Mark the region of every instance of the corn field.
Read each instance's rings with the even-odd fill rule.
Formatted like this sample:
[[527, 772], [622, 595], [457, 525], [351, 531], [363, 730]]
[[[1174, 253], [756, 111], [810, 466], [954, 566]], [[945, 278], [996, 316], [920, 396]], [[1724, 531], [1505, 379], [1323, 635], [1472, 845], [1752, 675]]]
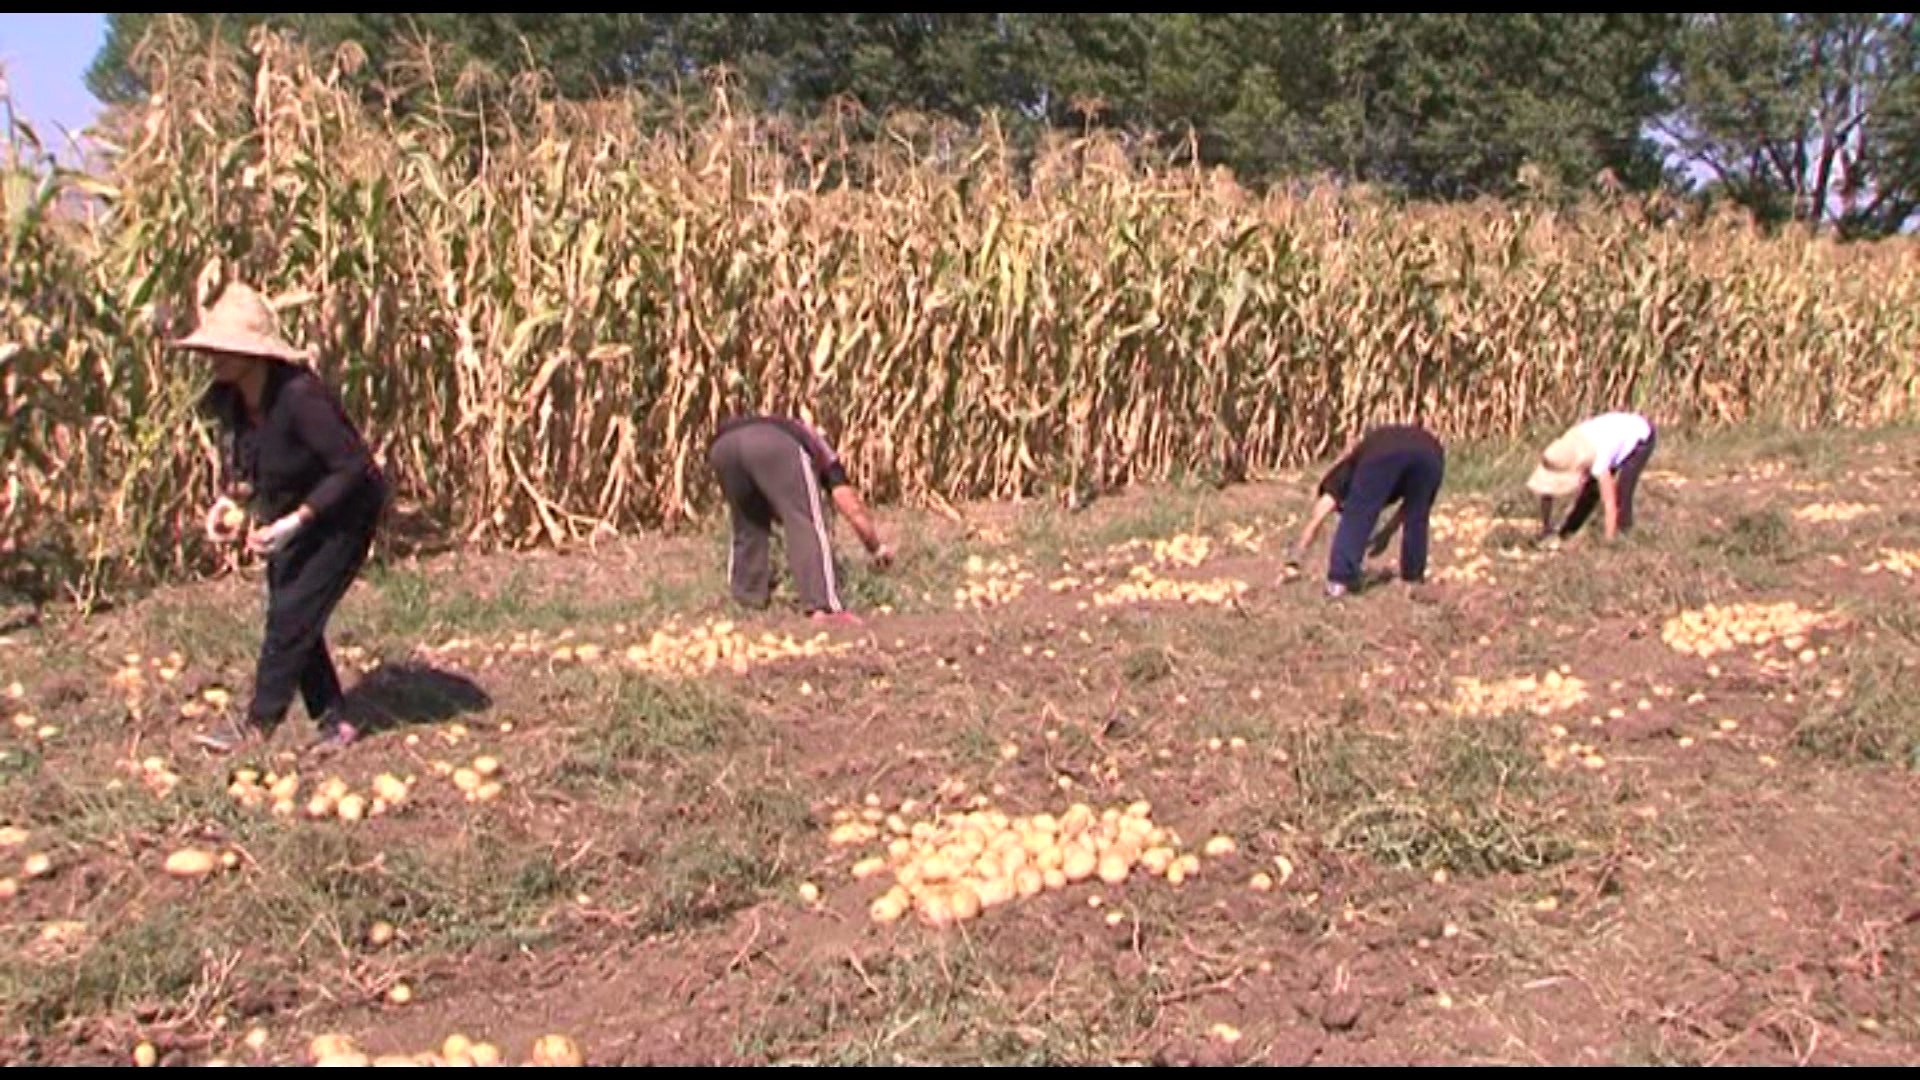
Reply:
[[1275, 467], [1324, 456], [1370, 423], [1416, 416], [1456, 441], [1529, 435], [1602, 407], [1637, 405], [1666, 425], [1866, 425], [1911, 417], [1920, 398], [1920, 251], [1908, 240], [1850, 247], [1804, 233], [1765, 235], [1738, 218], [1679, 216], [1651, 200], [1599, 195], [1575, 207], [1509, 203], [1415, 209], [1330, 185], [1255, 196], [1218, 172], [1138, 160], [1110, 137], [1058, 135], [1024, 156], [990, 127], [963, 132], [908, 116], [889, 120], [881, 140], [852, 140], [834, 115], [805, 126], [742, 114], [719, 83], [697, 113], [635, 93], [583, 105], [554, 100], [532, 76], [509, 81], [438, 71], [425, 54], [385, 74], [412, 102], [403, 110], [368, 92], [353, 47], [319, 58], [264, 32], [245, 55], [191, 40], [177, 29], [150, 39], [139, 58], [154, 95], [116, 120], [105, 164], [88, 175], [33, 167], [39, 140], [16, 124], [5, 169], [6, 263], [0, 270], [0, 372], [7, 470], [0, 568], [78, 596], [214, 567], [196, 526], [212, 485], [212, 438], [192, 409], [202, 371], [162, 343], [187, 328], [208, 271], [258, 284], [364, 427], [410, 521], [461, 543], [552, 545], [689, 520], [714, 501], [704, 446], [718, 419], [739, 409], [797, 410], [822, 424], [861, 483], [880, 498], [929, 503]]

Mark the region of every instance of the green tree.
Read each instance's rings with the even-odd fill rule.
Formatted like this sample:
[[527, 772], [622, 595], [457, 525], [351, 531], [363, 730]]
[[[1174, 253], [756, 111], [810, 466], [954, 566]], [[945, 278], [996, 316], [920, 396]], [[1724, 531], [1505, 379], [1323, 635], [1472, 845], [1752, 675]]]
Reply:
[[1660, 126], [1680, 157], [1706, 177], [1707, 193], [1733, 199], [1767, 220], [1834, 224], [1852, 233], [1876, 234], [1896, 232], [1911, 222], [1920, 206], [1920, 39], [1912, 13], [1730, 13], [1689, 15], [1670, 74], [1674, 110]]
[[[1660, 153], [1644, 135], [1661, 102], [1657, 81], [1678, 17], [1628, 14], [1023, 13], [363, 14], [188, 15], [206, 31], [238, 40], [254, 25], [269, 21], [322, 48], [358, 40], [378, 71], [411, 37], [433, 37], [456, 65], [476, 61], [504, 71], [531, 65], [549, 74], [560, 92], [577, 97], [618, 85], [683, 86], [722, 66], [759, 107], [807, 115], [845, 95], [877, 113], [900, 107], [973, 121], [987, 111], [1030, 124], [1114, 126], [1160, 140], [1169, 153], [1184, 152], [1190, 132], [1202, 163], [1231, 165], [1249, 180], [1326, 171], [1432, 198], [1511, 192], [1527, 163], [1567, 185], [1583, 185], [1605, 168], [1630, 186], [1651, 186], [1661, 180]], [[111, 15], [108, 39], [89, 78], [104, 100], [124, 100], [141, 90], [127, 55], [152, 15]]]

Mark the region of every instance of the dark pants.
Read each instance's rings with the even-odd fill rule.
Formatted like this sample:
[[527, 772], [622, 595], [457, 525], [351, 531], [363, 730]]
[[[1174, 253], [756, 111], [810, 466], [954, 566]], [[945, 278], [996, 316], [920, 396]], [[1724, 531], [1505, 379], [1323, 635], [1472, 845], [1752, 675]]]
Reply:
[[1403, 579], [1410, 582], [1424, 581], [1428, 556], [1430, 515], [1444, 478], [1444, 455], [1421, 450], [1405, 450], [1364, 460], [1356, 468], [1333, 541], [1329, 580], [1352, 588], [1359, 583], [1366, 552], [1382, 511], [1393, 502], [1401, 502], [1404, 513], [1402, 532], [1400, 570]]
[[713, 443], [709, 461], [718, 477], [730, 508], [732, 531], [729, 578], [732, 595], [743, 605], [758, 608], [768, 604], [773, 584], [770, 557], [771, 526], [776, 516], [782, 525], [789, 566], [807, 612], [841, 612], [830, 542], [830, 525], [818, 475], [804, 446], [777, 426], [753, 424], [731, 430]]
[[[1638, 482], [1655, 449], [1656, 435], [1651, 430], [1648, 438], [1637, 446], [1616, 471], [1616, 482], [1619, 505], [1619, 528], [1622, 533], [1630, 531], [1634, 524], [1634, 498]], [[1590, 476], [1584, 482], [1573, 506], [1559, 533], [1562, 538], [1571, 538], [1583, 527], [1602, 502], [1598, 482]]]
[[267, 563], [268, 610], [249, 717], [256, 725], [271, 729], [283, 721], [297, 690], [311, 719], [320, 721], [336, 710], [345, 695], [324, 639], [327, 623], [367, 559], [384, 496], [363, 498], [361, 506], [343, 508], [339, 514], [313, 523]]

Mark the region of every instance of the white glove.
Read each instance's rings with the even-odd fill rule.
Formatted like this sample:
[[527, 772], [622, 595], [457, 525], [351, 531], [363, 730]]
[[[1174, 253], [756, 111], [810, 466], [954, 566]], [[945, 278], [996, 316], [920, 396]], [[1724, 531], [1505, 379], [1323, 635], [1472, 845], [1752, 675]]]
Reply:
[[271, 555], [283, 549], [292, 538], [306, 523], [297, 511], [280, 518], [269, 525], [253, 531], [247, 538], [248, 549], [258, 555]]
[[231, 498], [223, 496], [215, 502], [208, 512], [205, 521], [206, 535], [211, 542], [218, 544], [231, 543], [241, 538], [246, 519], [244, 509]]

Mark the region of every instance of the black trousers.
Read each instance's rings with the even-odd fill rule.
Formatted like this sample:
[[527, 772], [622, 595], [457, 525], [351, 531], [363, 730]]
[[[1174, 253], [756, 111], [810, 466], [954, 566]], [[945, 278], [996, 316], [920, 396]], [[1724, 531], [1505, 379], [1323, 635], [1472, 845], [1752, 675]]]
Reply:
[[[1634, 498], [1638, 482], [1655, 449], [1656, 435], [1650, 431], [1649, 436], [1623, 461], [1616, 474], [1619, 509], [1619, 527], [1621, 532], [1630, 532], [1634, 525]], [[1590, 476], [1585, 481], [1568, 516], [1559, 533], [1562, 538], [1571, 538], [1583, 527], [1602, 502], [1598, 482]]]
[[254, 693], [248, 716], [257, 725], [270, 729], [283, 721], [297, 691], [310, 718], [318, 722], [336, 709], [345, 695], [325, 641], [327, 622], [364, 565], [378, 524], [382, 499], [366, 499], [373, 506], [346, 508], [332, 518], [312, 523], [283, 550], [270, 558], [267, 566], [268, 602], [265, 631], [257, 665]]

